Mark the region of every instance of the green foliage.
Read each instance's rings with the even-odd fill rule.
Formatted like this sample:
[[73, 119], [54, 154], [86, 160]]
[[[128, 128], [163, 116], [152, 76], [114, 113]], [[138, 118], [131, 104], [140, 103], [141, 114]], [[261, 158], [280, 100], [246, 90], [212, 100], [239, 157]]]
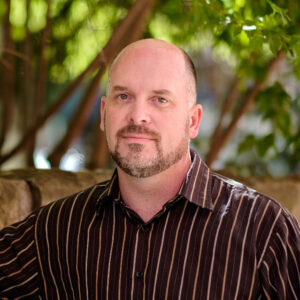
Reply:
[[240, 154], [255, 149], [259, 157], [268, 160], [284, 159], [290, 170], [296, 170], [300, 157], [300, 131], [299, 127], [300, 121], [299, 99], [292, 99], [289, 94], [285, 91], [280, 83], [276, 82], [274, 85], [266, 89], [260, 93], [256, 100], [257, 104], [256, 111], [257, 115], [260, 116], [263, 121], [270, 124], [271, 132], [265, 135], [259, 136], [252, 134], [247, 135], [238, 147], [238, 151]]
[[[262, 81], [265, 77], [268, 63], [280, 50], [284, 52], [292, 68], [292, 74], [300, 79], [300, 11], [297, 0], [259, 0], [255, 1], [239, 0], [158, 0], [153, 14], [147, 28], [146, 37], [154, 37], [168, 40], [182, 46], [189, 51], [198, 53], [201, 49], [211, 47], [215, 58], [225, 60], [243, 84], [241, 90], [245, 91], [254, 82]], [[65, 84], [80, 74], [88, 65], [108, 41], [116, 25], [126, 14], [135, 0], [51, 0], [50, 14], [51, 18], [51, 34], [47, 48], [47, 62], [49, 70], [48, 81], [52, 84]], [[249, 134], [238, 147], [239, 154], [254, 151], [258, 157], [266, 160], [280, 155], [286, 157], [289, 165], [293, 167], [300, 158], [300, 120], [299, 96], [292, 98], [281, 84], [277, 83], [260, 93], [256, 100], [256, 113], [266, 123], [270, 124], [271, 133], [259, 135]], [[31, 0], [29, 10], [26, 7], [26, 0], [10, 0], [11, 8], [10, 19], [12, 36], [17, 45], [16, 50], [21, 48], [29, 31], [34, 44], [32, 63], [36, 66], [39, 56], [39, 43], [42, 37], [42, 30], [46, 27], [47, 8], [47, 0]], [[7, 8], [6, 1], [0, 0], [0, 20], [2, 20]]]

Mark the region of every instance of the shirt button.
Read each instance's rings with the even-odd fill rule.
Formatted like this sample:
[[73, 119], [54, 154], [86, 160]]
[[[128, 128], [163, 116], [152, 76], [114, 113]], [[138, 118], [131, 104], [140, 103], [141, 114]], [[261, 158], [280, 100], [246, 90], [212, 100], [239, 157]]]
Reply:
[[140, 271], [136, 272], [135, 276], [137, 276], [135, 277], [139, 279], [143, 278], [143, 272], [138, 272]]

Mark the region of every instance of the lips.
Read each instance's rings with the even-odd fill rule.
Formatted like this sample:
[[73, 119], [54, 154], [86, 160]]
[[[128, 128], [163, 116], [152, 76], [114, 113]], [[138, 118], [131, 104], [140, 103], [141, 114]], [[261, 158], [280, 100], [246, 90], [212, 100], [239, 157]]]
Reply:
[[153, 137], [148, 136], [132, 135], [124, 135], [126, 136], [122, 136], [122, 138], [127, 140], [134, 141], [150, 141], [154, 140]]
[[117, 132], [117, 137], [125, 139], [129, 141], [129, 140], [136, 141], [150, 141], [155, 140], [160, 141], [161, 137], [160, 136], [157, 132], [153, 131], [142, 125], [138, 125], [133, 124], [126, 126], [121, 129]]

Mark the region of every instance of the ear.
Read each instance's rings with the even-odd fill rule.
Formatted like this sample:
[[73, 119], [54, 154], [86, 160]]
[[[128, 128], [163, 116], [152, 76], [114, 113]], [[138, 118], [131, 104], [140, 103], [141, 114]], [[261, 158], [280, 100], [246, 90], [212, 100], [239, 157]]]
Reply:
[[101, 99], [101, 105], [100, 118], [101, 116], [100, 123], [100, 128], [103, 132], [105, 129], [105, 110], [106, 98], [104, 95]]
[[190, 138], [194, 138], [197, 137], [200, 123], [202, 118], [202, 105], [198, 104], [197, 104], [193, 106], [190, 111], [189, 130], [189, 134]]

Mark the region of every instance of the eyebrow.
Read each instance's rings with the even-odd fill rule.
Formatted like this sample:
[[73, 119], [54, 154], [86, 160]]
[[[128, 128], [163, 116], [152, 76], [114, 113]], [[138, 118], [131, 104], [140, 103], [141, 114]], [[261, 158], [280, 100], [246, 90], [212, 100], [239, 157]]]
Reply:
[[[152, 90], [153, 93], [163, 95], [169, 95], [169, 96], [173, 94], [172, 92], [166, 89], [159, 89], [157, 90]], [[112, 87], [112, 91], [128, 91], [130, 90], [126, 87], [118, 85], [116, 85]]]
[[172, 92], [166, 89], [160, 89], [158, 90], [153, 90], [154, 93], [164, 95], [172, 95]]
[[123, 86], [115, 85], [117, 86], [113, 86], [112, 89], [114, 91], [128, 91], [128, 88], [127, 88]]

